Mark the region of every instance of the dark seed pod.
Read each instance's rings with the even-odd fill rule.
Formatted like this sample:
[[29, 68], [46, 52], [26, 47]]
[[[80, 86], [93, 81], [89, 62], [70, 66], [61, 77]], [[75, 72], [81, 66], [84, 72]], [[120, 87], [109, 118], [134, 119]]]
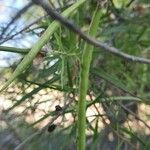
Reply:
[[56, 125], [54, 124], [50, 125], [48, 128], [48, 132], [50, 132], [50, 133], [54, 131], [56, 127]]
[[58, 105], [56, 105], [55, 108], [56, 111], [59, 112], [57, 111], [62, 111], [62, 107]]

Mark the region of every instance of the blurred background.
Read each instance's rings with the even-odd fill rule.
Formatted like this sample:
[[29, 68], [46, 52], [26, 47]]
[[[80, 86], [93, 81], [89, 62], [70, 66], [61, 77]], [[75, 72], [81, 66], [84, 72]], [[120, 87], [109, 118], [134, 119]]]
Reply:
[[[61, 25], [48, 42], [41, 50], [31, 64], [7, 90], [0, 94], [0, 150], [13, 150], [26, 139], [38, 132], [50, 122], [54, 119], [51, 126], [46, 127], [46, 130], [36, 136], [27, 142], [19, 149], [32, 150], [61, 150], [65, 149], [70, 150], [76, 149], [77, 111], [78, 91], [79, 81], [80, 63], [84, 42], [78, 36]], [[150, 67], [149, 65], [130, 62], [114, 56], [96, 48], [95, 47], [94, 51], [89, 80], [89, 88], [86, 100], [87, 100], [87, 128], [86, 132], [87, 136], [87, 150], [148, 150], [150, 146], [150, 73]], [[19, 1], [21, 0], [0, 0], [0, 84], [3, 85], [9, 78], [22, 59], [36, 42], [47, 28], [53, 21], [40, 7], [33, 5], [24, 12], [19, 11], [29, 4], [29, 0]], [[100, 26], [97, 34], [97, 38], [129, 54], [143, 57], [150, 58], [150, 2], [147, 0], [110, 0], [102, 10], [104, 14], [101, 18]], [[74, 12], [70, 19], [80, 26], [83, 31], [87, 32], [97, 1], [95, 0], [88, 0]], [[56, 10], [61, 13], [77, 1], [75, 0], [48, 0], [47, 3]], [[14, 20], [14, 16], [20, 13], [19, 17]], [[62, 115], [57, 115], [62, 111]]]

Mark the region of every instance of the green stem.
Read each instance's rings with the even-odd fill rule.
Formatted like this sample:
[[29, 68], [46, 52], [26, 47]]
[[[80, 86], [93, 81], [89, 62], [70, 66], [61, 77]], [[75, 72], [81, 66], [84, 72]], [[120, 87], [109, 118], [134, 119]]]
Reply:
[[[93, 46], [86, 43], [84, 49], [82, 57], [81, 68], [80, 78], [79, 89], [79, 102], [78, 107], [79, 105], [78, 112], [78, 145], [78, 150], [85, 150], [86, 137], [85, 133], [86, 127], [86, 96], [88, 87], [89, 71], [92, 58], [93, 48]], [[89, 30], [89, 35], [94, 36], [92, 37], [96, 36], [96, 33], [98, 28], [99, 22], [101, 15], [101, 10], [97, 7], [96, 11], [94, 13], [91, 24]]]
[[[0, 92], [1, 92], [7, 88], [22, 72], [26, 70], [28, 66], [32, 63], [33, 59], [35, 58], [37, 54], [42, 48], [49, 40], [50, 38], [60, 26], [61, 24], [59, 22], [55, 21], [53, 21], [42, 35], [39, 40], [35, 43], [27, 55], [25, 55], [25, 56], [21, 62], [17, 67], [9, 79], [2, 87], [0, 90]], [[70, 16], [73, 12], [74, 11], [82, 4], [86, 1], [84, 0], [80, 0], [65, 10], [62, 14], [65, 18], [66, 17]]]
[[23, 48], [10, 47], [4, 46], [0, 46], [0, 51], [13, 52], [14, 53], [27, 54], [28, 53], [30, 49], [26, 48], [27, 49]]

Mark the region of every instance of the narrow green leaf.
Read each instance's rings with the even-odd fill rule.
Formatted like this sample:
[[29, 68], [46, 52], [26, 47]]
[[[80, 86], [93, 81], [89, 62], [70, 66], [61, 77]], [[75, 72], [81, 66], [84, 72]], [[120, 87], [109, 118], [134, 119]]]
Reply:
[[4, 46], [0, 46], [0, 51], [10, 52], [23, 54], [27, 54], [28, 53], [30, 49], [26, 48], [27, 49], [23, 48], [10, 47]]
[[[6, 110], [6, 113], [8, 113], [8, 112], [16, 107], [22, 103], [28, 98], [30, 98], [35, 94], [39, 92], [39, 91], [43, 89], [43, 86], [40, 86], [36, 88], [30, 92], [25, 95], [19, 100], [11, 107]], [[52, 83], [57, 81], [59, 79], [58, 76], [55, 76], [55, 77], [48, 81], [47, 80], [44, 84], [43, 82], [43, 85], [53, 84]]]
[[102, 69], [98, 68], [100, 69], [98, 69], [95, 68], [91, 70], [92, 73], [98, 76], [111, 83], [117, 87], [125, 91], [130, 93], [128, 89], [126, 87], [118, 78], [113, 76], [113, 75], [106, 72]]
[[45, 79], [46, 81], [47, 77], [48, 77], [53, 74], [57, 71], [57, 68], [59, 64], [59, 61], [58, 61], [50, 67], [45, 69], [40, 70], [39, 73], [39, 74], [36, 80], [39, 79]]
[[[41, 37], [33, 46], [29, 52], [24, 58], [20, 64], [18, 65], [16, 69], [13, 73], [10, 78], [3, 86], [0, 90], [0, 92], [1, 92], [7, 88], [23, 71], [31, 64], [33, 60], [36, 56], [37, 54], [41, 49], [48, 41], [49, 39], [56, 30], [60, 25], [60, 23], [56, 21], [53, 21], [49, 26], [46, 31], [45, 31]], [[70, 16], [72, 12], [76, 10], [84, 1], [85, 3], [85, 0], [80, 0], [78, 1], [67, 9], [61, 14], [65, 17], [66, 17]]]
[[120, 128], [122, 131], [130, 135], [130, 137], [134, 138], [140, 142], [141, 144], [145, 146], [145, 142], [139, 137], [135, 134], [137, 133], [133, 133], [133, 131], [131, 131], [126, 128], [122, 128], [124, 127]]
[[48, 113], [33, 123], [30, 125], [33, 126], [41, 122], [50, 116], [53, 116], [57, 113], [53, 112], [49, 112], [51, 113]]

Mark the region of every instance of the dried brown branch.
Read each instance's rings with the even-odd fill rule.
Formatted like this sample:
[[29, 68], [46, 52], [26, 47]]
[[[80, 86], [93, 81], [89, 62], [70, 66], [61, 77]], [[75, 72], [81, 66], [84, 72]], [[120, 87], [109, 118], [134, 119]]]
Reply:
[[138, 120], [141, 121], [150, 131], [150, 126], [143, 120], [136, 114], [128, 108], [125, 106], [121, 104], [120, 105], [123, 109], [127, 111], [132, 115]]
[[104, 43], [93, 38], [89, 36], [80, 30], [80, 28], [71, 21], [67, 19], [60, 15], [57, 11], [53, 10], [50, 6], [45, 3], [43, 2], [45, 1], [36, 0], [32, 0], [34, 3], [42, 7], [47, 13], [49, 15], [54, 19], [60, 22], [60, 23], [68, 28], [77, 34], [83, 39], [90, 44], [95, 45], [93, 46], [98, 47], [106, 51], [107, 52], [111, 53], [116, 56], [118, 56], [129, 61], [141, 63], [150, 64], [150, 59], [148, 59], [144, 58], [131, 55], [125, 53], [121, 51], [121, 50], [114, 47], [110, 46], [106, 43]]

